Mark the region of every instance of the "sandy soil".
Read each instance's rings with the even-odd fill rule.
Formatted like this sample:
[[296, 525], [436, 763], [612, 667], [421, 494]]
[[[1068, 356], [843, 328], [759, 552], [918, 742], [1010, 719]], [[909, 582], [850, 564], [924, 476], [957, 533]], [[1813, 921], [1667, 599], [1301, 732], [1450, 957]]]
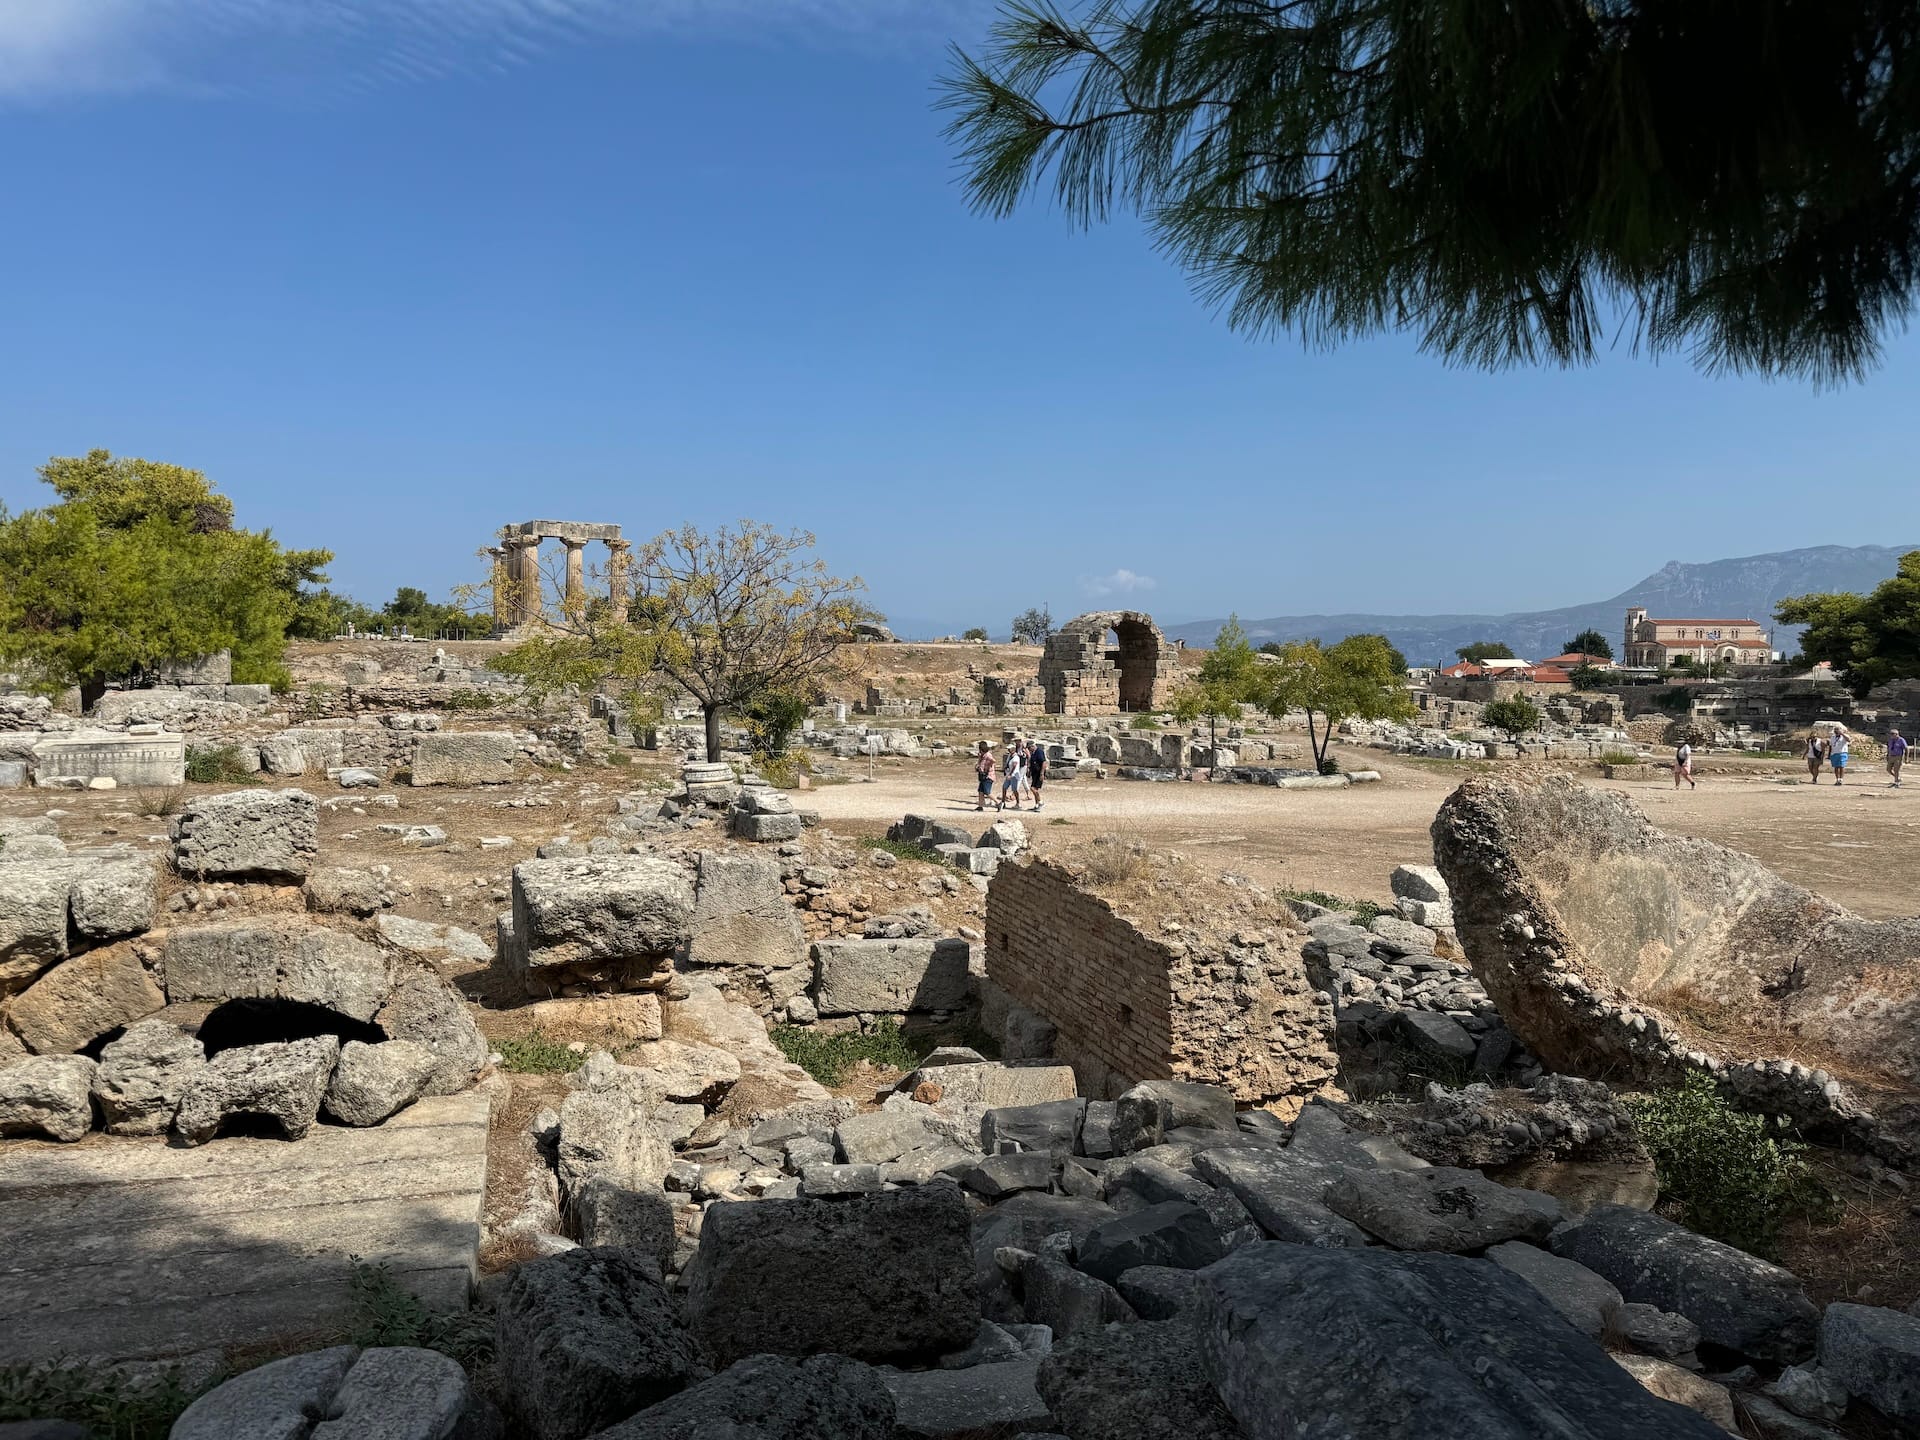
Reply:
[[[1385, 896], [1394, 866], [1430, 857], [1429, 826], [1440, 803], [1469, 773], [1499, 767], [1404, 760], [1368, 749], [1334, 751], [1348, 769], [1379, 769], [1381, 783], [1338, 790], [1281, 791], [1259, 787], [1107, 780], [1050, 783], [1041, 815], [1023, 812], [1038, 849], [1044, 850], [1107, 830], [1150, 844], [1181, 849], [1197, 862], [1214, 853], [1221, 869], [1242, 872], [1265, 884], [1361, 898]], [[1696, 790], [1675, 792], [1669, 781], [1587, 782], [1624, 791], [1663, 829], [1716, 841], [1746, 851], [1783, 874], [1871, 918], [1913, 914], [1920, 905], [1912, 864], [1920, 858], [1920, 783], [1893, 791], [1874, 770], [1841, 787], [1808, 785], [1804, 770], [1784, 762], [1749, 775], [1703, 775]], [[850, 783], [820, 786], [799, 800], [841, 830], [872, 835], [909, 810], [973, 822], [972, 771], [965, 755], [938, 761], [879, 761], [869, 783], [857, 762], [849, 763]]]

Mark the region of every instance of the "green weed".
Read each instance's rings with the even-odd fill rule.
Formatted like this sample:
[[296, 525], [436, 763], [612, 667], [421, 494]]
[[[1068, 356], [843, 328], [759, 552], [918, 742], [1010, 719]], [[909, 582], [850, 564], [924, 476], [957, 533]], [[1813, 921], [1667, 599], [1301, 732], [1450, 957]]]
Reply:
[[524, 1035], [494, 1041], [494, 1048], [502, 1057], [503, 1067], [512, 1073], [539, 1074], [567, 1073], [579, 1068], [585, 1058], [564, 1044], [535, 1031]]
[[190, 1386], [177, 1371], [166, 1371], [155, 1379], [136, 1382], [113, 1370], [98, 1370], [74, 1363], [0, 1368], [0, 1423], [55, 1418], [87, 1427], [96, 1440], [166, 1440], [176, 1419], [208, 1385]]
[[364, 1347], [413, 1347], [439, 1351], [465, 1366], [491, 1359], [495, 1335], [489, 1317], [480, 1311], [444, 1312], [431, 1307], [397, 1283], [385, 1263], [369, 1264], [354, 1256], [348, 1285], [351, 1314], [349, 1342]]
[[189, 749], [186, 757], [185, 776], [189, 782], [204, 784], [251, 784], [257, 782], [257, 775], [243, 764], [238, 746], [230, 745]]
[[904, 860], [908, 860], [944, 868], [945, 863], [942, 857], [929, 850], [924, 849], [915, 842], [900, 841], [882, 837], [862, 837], [860, 843], [867, 848], [886, 851]]
[[903, 1071], [914, 1069], [932, 1046], [917, 1051], [893, 1019], [878, 1020], [872, 1033], [823, 1034], [807, 1028], [789, 1025], [775, 1026], [770, 1033], [772, 1040], [790, 1062], [798, 1065], [822, 1085], [840, 1085], [862, 1060], [881, 1068]]

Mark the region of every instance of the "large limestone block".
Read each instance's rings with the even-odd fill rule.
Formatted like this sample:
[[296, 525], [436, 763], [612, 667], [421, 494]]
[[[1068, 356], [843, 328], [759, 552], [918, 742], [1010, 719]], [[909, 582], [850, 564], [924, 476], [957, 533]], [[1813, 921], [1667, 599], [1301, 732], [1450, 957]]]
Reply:
[[627, 1189], [660, 1189], [673, 1160], [671, 1148], [654, 1117], [665, 1100], [658, 1078], [648, 1071], [620, 1065], [604, 1052], [597, 1052], [570, 1078], [571, 1090], [561, 1105], [558, 1148], [558, 1175], [563, 1188], [570, 1196], [591, 1179], [602, 1178]]
[[192, 1146], [212, 1140], [223, 1122], [237, 1116], [255, 1116], [275, 1121], [289, 1141], [303, 1138], [315, 1122], [339, 1053], [339, 1039], [328, 1035], [299, 1040], [235, 1048], [216, 1055], [188, 1086], [175, 1116], [175, 1130], [184, 1142]]
[[144, 1020], [129, 1027], [126, 1033], [103, 1048], [91, 1090], [110, 1134], [161, 1135], [171, 1126], [182, 1096], [207, 1065], [201, 1042], [165, 1020]]
[[140, 934], [153, 927], [156, 907], [156, 865], [150, 856], [136, 855], [82, 862], [74, 874], [70, 890], [71, 915], [75, 931], [93, 942]]
[[81, 954], [58, 964], [12, 1001], [7, 1014], [11, 1024], [30, 1049], [41, 1054], [68, 1053], [83, 1050], [101, 1037], [165, 1006], [167, 998], [130, 941]]
[[1725, 1440], [1725, 1433], [1695, 1412], [1651, 1396], [1601, 1348], [1569, 1326], [1534, 1288], [1492, 1263], [1458, 1256], [1268, 1243], [1246, 1247], [1206, 1271], [1199, 1326], [1204, 1364], [1222, 1400], [1250, 1440], [1314, 1435], [1343, 1440], [1424, 1440], [1436, 1436], [1474, 1436], [1478, 1440], [1535, 1440], [1546, 1434], [1570, 1440]]
[[1583, 1266], [1531, 1244], [1513, 1240], [1488, 1248], [1486, 1258], [1524, 1279], [1581, 1332], [1596, 1340], [1603, 1336], [1609, 1316], [1623, 1304], [1623, 1298], [1616, 1286]]
[[[1750, 1036], [1772, 1029], [1794, 1035], [1797, 1056], [1831, 1055], [1839, 1067], [1875, 1072], [1920, 1088], [1920, 917], [1869, 922], [1769, 871], [1752, 857], [1707, 841], [1656, 830], [1625, 795], [1557, 777], [1522, 783], [1487, 778], [1469, 781], [1444, 802], [1432, 826], [1436, 859], [1452, 893], [1455, 922], [1475, 972], [1510, 1027], [1551, 1068], [1661, 1083], [1673, 1080], [1692, 1050], [1732, 1063], [1772, 1059]], [[1781, 1062], [1781, 1092], [1763, 1097], [1764, 1108], [1820, 1120], [1826, 1081]]]
[[342, 1048], [324, 1100], [327, 1113], [344, 1124], [362, 1127], [376, 1125], [420, 1098], [439, 1064], [439, 1058], [422, 1046], [406, 1040], [389, 1040], [375, 1044], [349, 1040]]
[[79, 862], [62, 859], [0, 865], [0, 995], [23, 987], [68, 954], [68, 912], [71, 877]]
[[243, 791], [192, 799], [172, 823], [173, 861], [180, 874], [194, 878], [299, 883], [307, 877], [318, 849], [318, 806], [313, 796], [299, 789]]
[[466, 1374], [458, 1363], [438, 1352], [415, 1347], [382, 1347], [360, 1350], [350, 1345], [286, 1357], [245, 1371], [196, 1400], [173, 1425], [170, 1440], [455, 1440], [485, 1431], [468, 1429], [477, 1412]]
[[384, 952], [341, 931], [308, 926], [298, 921], [242, 922], [187, 928], [168, 932], [164, 960], [164, 981], [170, 1002], [240, 999], [279, 999], [319, 1005], [360, 1021], [371, 1021], [393, 985], [392, 961]]
[[403, 1040], [419, 1046], [434, 1057], [434, 1064], [424, 1080], [422, 1095], [448, 1095], [468, 1088], [485, 1064], [490, 1048], [467, 1006], [446, 982], [425, 967], [405, 970], [372, 1018], [389, 1040]]
[[527, 970], [607, 962], [656, 961], [669, 957], [689, 940], [694, 909], [694, 888], [683, 868], [659, 856], [643, 855], [524, 861], [514, 867], [512, 888], [514, 951]]
[[1761, 1360], [1792, 1364], [1813, 1353], [1818, 1313], [1797, 1279], [1787, 1271], [1723, 1243], [1698, 1235], [1663, 1217], [1626, 1206], [1602, 1205], [1552, 1235], [1552, 1252], [1587, 1267], [1616, 1286], [1627, 1301], [1651, 1305], [1692, 1320], [1708, 1342]]
[[1397, 1249], [1463, 1253], [1514, 1239], [1544, 1244], [1551, 1230], [1565, 1218], [1563, 1207], [1552, 1197], [1541, 1192], [1500, 1186], [1475, 1170], [1436, 1166], [1413, 1170], [1352, 1168], [1327, 1187], [1323, 1197], [1327, 1207]]
[[814, 1000], [823, 1015], [951, 1010], [965, 1007], [971, 994], [968, 942], [960, 939], [911, 939], [889, 940], [845, 939], [819, 941], [814, 945], [815, 971]]
[[599, 1434], [594, 1440], [685, 1440], [691, 1436], [737, 1437], [747, 1440], [897, 1440], [895, 1403], [879, 1370], [839, 1355], [821, 1355], [799, 1361], [757, 1354]]
[[92, 1110], [89, 1093], [97, 1064], [91, 1059], [77, 1054], [29, 1058], [0, 1069], [0, 1136], [44, 1135], [58, 1141], [78, 1141], [91, 1127]]
[[674, 1395], [703, 1372], [700, 1357], [653, 1262], [633, 1252], [611, 1247], [577, 1250], [519, 1265], [512, 1271], [496, 1311], [496, 1373], [508, 1403], [534, 1440], [580, 1440]]
[[911, 1361], [966, 1347], [980, 1319], [967, 1203], [956, 1186], [937, 1183], [841, 1201], [777, 1200], [714, 1204], [706, 1211], [689, 1299], [689, 1317], [698, 1338], [722, 1364], [753, 1354], [842, 1354], [866, 1360]]
[[520, 753], [518, 741], [509, 732], [463, 732], [439, 731], [417, 736], [411, 768], [411, 783], [416, 786], [443, 784], [468, 785], [507, 783], [513, 779], [513, 766]]
[[[750, 971], [767, 970], [786, 972], [801, 966], [808, 956], [804, 927], [784, 893], [779, 865], [771, 856], [701, 853], [688, 956], [692, 964]], [[782, 1003], [804, 987], [804, 972], [785, 993], [771, 996]]]

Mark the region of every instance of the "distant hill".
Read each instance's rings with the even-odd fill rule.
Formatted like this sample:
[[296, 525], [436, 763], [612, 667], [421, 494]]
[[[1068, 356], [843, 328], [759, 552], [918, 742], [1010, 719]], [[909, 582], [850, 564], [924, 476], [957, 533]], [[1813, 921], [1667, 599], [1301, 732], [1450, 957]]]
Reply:
[[[1621, 647], [1625, 613], [1630, 606], [1644, 606], [1656, 617], [1750, 618], [1773, 629], [1775, 648], [1791, 652], [1797, 644], [1798, 629], [1771, 625], [1772, 608], [1784, 596], [1812, 592], [1866, 592], [1895, 573], [1899, 556], [1920, 545], [1824, 546], [1702, 563], [1672, 562], [1610, 599], [1553, 610], [1499, 614], [1384, 615], [1359, 613], [1242, 619], [1243, 626], [1255, 643], [1315, 638], [1330, 642], [1354, 633], [1384, 633], [1414, 665], [1452, 662], [1456, 649], [1477, 640], [1503, 641], [1523, 658], [1536, 659], [1560, 652], [1566, 640], [1590, 626], [1608, 637], [1617, 653]], [[1168, 627], [1168, 634], [1196, 645], [1210, 645], [1222, 622], [1213, 620]]]

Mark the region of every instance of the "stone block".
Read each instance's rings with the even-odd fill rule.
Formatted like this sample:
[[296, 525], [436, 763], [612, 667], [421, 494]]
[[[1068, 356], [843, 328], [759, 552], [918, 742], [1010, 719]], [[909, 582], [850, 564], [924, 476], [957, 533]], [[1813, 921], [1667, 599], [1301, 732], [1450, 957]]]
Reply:
[[1197, 1271], [1222, 1259], [1226, 1251], [1212, 1219], [1198, 1206], [1178, 1199], [1150, 1205], [1094, 1227], [1076, 1249], [1076, 1265], [1083, 1271], [1114, 1285], [1127, 1270], [1145, 1266]]
[[1055, 1426], [1065, 1434], [1113, 1440], [1146, 1440], [1153, 1436], [1172, 1440], [1243, 1440], [1244, 1434], [1223, 1405], [1203, 1363], [1196, 1326], [1170, 1315], [1145, 1319], [1142, 1323], [1118, 1325], [1063, 1338], [1041, 1364], [1038, 1383]]
[[1390, 887], [1395, 897], [1430, 903], [1449, 903], [1451, 898], [1449, 889], [1439, 870], [1432, 865], [1400, 865], [1390, 875]]
[[596, 1052], [569, 1081], [573, 1088], [560, 1107], [557, 1169], [562, 1186], [569, 1197], [591, 1179], [603, 1178], [627, 1190], [661, 1189], [674, 1156], [654, 1117], [664, 1098], [658, 1080], [647, 1071], [617, 1064], [604, 1052]]
[[78, 1141], [91, 1129], [92, 1113], [90, 1093], [97, 1062], [81, 1055], [55, 1055], [20, 1060], [0, 1069], [0, 1136], [44, 1136], [62, 1142]]
[[684, 868], [659, 856], [641, 855], [524, 861], [514, 867], [512, 884], [514, 951], [520, 969], [531, 972], [551, 967], [606, 963], [652, 965], [670, 957], [690, 940], [695, 891]]
[[463, 999], [433, 969], [401, 963], [395, 985], [372, 1018], [389, 1040], [404, 1040], [420, 1046], [437, 1058], [423, 1088], [424, 1095], [455, 1094], [470, 1085], [485, 1062], [490, 1048]]
[[321, 1006], [360, 1021], [371, 1021], [393, 985], [392, 961], [380, 950], [345, 933], [294, 922], [243, 922], [175, 929], [167, 933], [163, 967], [165, 988], [170, 1002], [252, 999], [288, 1000]]
[[911, 1372], [891, 1370], [884, 1373], [895, 1404], [894, 1440], [939, 1440], [962, 1436], [1015, 1436], [1035, 1432], [1051, 1423], [1048, 1409], [1034, 1385], [1041, 1358], [1026, 1355], [958, 1368]]
[[839, 1355], [818, 1355], [800, 1362], [765, 1353], [752, 1356], [601, 1433], [595, 1440], [688, 1440], [689, 1436], [737, 1437], [748, 1440], [897, 1440], [896, 1407], [879, 1370]]
[[235, 1048], [214, 1056], [186, 1087], [175, 1117], [175, 1131], [187, 1145], [198, 1145], [213, 1139], [221, 1124], [238, 1115], [274, 1120], [288, 1140], [302, 1139], [314, 1124], [341, 1048], [337, 1037], [326, 1035], [313, 1038]]
[[185, 740], [180, 734], [132, 735], [112, 731], [78, 730], [45, 737], [33, 746], [33, 769], [37, 785], [60, 779], [112, 779], [118, 787], [174, 787], [185, 783]]
[[0, 760], [0, 789], [19, 789], [25, 785], [28, 777], [28, 763], [21, 760]]
[[298, 883], [308, 877], [318, 848], [318, 806], [313, 796], [299, 789], [243, 791], [191, 799], [172, 823], [173, 863], [182, 875], [197, 879], [240, 880]]
[[1018, 1107], [1074, 1098], [1077, 1092], [1074, 1072], [1069, 1065], [1009, 1065], [986, 1061], [926, 1066], [909, 1076], [912, 1085], [902, 1084], [909, 1091], [924, 1081], [941, 1086], [943, 1106], [965, 1105], [985, 1108]]
[[90, 1091], [110, 1134], [159, 1135], [170, 1129], [182, 1095], [205, 1068], [206, 1058], [200, 1041], [165, 1020], [141, 1020], [102, 1049]]
[[422, 1097], [438, 1065], [438, 1058], [427, 1048], [406, 1040], [389, 1040], [374, 1044], [350, 1040], [342, 1048], [323, 1102], [328, 1114], [345, 1124], [362, 1127], [376, 1125]]
[[835, 1141], [842, 1159], [849, 1164], [882, 1164], [896, 1160], [907, 1153], [934, 1144], [936, 1137], [929, 1129], [920, 1106], [881, 1109], [848, 1117], [835, 1128]]
[[1044, 1152], [1063, 1157], [1080, 1153], [1080, 1137], [1088, 1106], [1086, 1100], [1075, 1098], [1019, 1107], [999, 1107], [986, 1111], [981, 1122], [981, 1148], [990, 1154], [1010, 1149]]
[[759, 985], [759, 971], [778, 972], [767, 977], [764, 986], [768, 1002], [785, 1003], [797, 997], [810, 977], [806, 964], [808, 954], [805, 930], [794, 908], [786, 901], [779, 863], [771, 856], [704, 851], [700, 856], [687, 958], [691, 964], [726, 968]]
[[935, 1184], [832, 1202], [801, 1199], [712, 1204], [706, 1212], [687, 1305], [694, 1333], [721, 1364], [756, 1354], [840, 1354], [862, 1359], [897, 1361], [929, 1360], [970, 1343], [980, 1318], [967, 1205], [957, 1187]]
[[80, 954], [57, 965], [14, 999], [8, 1010], [8, 1021], [30, 1049], [40, 1054], [72, 1053], [87, 1048], [97, 1040], [163, 1007], [168, 999], [130, 943], [123, 943]]
[[645, 1256], [665, 1273], [676, 1249], [675, 1207], [664, 1190], [656, 1188], [630, 1188], [603, 1177], [591, 1178], [575, 1189], [570, 1201], [581, 1245], [586, 1248], [614, 1246]]
[[131, 856], [83, 860], [74, 873], [70, 889], [70, 911], [74, 929], [92, 943], [139, 934], [151, 928], [156, 912], [156, 866], [150, 855]]
[[446, 785], [475, 785], [508, 783], [514, 778], [513, 766], [520, 754], [519, 743], [511, 733], [438, 731], [417, 735], [409, 776], [412, 786]]
[[1599, 1340], [1605, 1332], [1608, 1319], [1623, 1303], [1619, 1290], [1609, 1281], [1580, 1265], [1525, 1242], [1511, 1241], [1489, 1247], [1485, 1257], [1530, 1283], [1567, 1321], [1592, 1339]]
[[775, 843], [798, 839], [803, 829], [803, 820], [797, 813], [777, 814], [762, 814], [739, 810], [731, 811], [730, 830], [738, 838], [758, 843]]
[[60, 860], [0, 864], [0, 995], [24, 987], [68, 954], [68, 915], [71, 878], [78, 861]]
[[1881, 1307], [1837, 1302], [1828, 1307], [1820, 1325], [1819, 1354], [1821, 1368], [1849, 1392], [1895, 1422], [1920, 1430], [1920, 1317]]
[[818, 941], [813, 948], [815, 967], [814, 1001], [823, 1016], [961, 1009], [970, 998], [969, 945], [960, 939], [917, 939], [883, 940], [846, 939]]

